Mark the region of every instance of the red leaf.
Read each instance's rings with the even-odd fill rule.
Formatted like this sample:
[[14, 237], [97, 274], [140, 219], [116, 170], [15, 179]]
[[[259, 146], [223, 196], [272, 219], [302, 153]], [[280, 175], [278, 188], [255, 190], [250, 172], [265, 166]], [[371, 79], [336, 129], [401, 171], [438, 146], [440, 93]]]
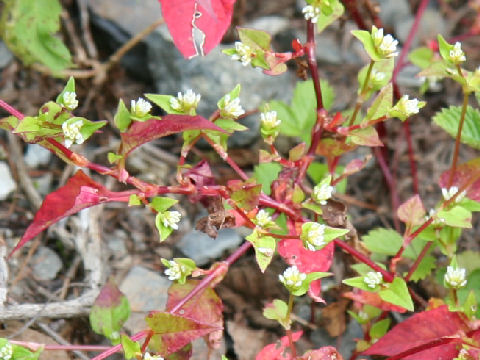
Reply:
[[182, 316], [164, 312], [155, 312], [148, 315], [145, 321], [154, 333], [151, 339], [150, 344], [154, 350], [164, 356], [171, 354], [181, 349], [186, 345], [190, 343], [195, 339], [199, 337], [204, 336], [214, 331], [218, 330], [218, 327], [208, 324], [204, 324]]
[[109, 191], [103, 186], [94, 181], [80, 170], [71, 178], [70, 178], [64, 186], [46, 196], [40, 208], [34, 217], [33, 221], [27, 229], [20, 241], [12, 251], [10, 256], [27, 242], [32, 239], [44, 230], [53, 224], [66, 217], [76, 213], [83, 209], [102, 203], [110, 201], [121, 201], [128, 202], [130, 196]]
[[[196, 321], [200, 323], [207, 324], [215, 328], [216, 331], [210, 333], [208, 338], [210, 346], [215, 347], [219, 344], [223, 333], [223, 318], [222, 313], [223, 307], [221, 299], [216, 294], [212, 288], [206, 288], [200, 295], [196, 296], [186, 303], [181, 309], [182, 316]], [[199, 281], [195, 280], [188, 280], [184, 285], [174, 284], [168, 289], [168, 299], [166, 307], [167, 311], [172, 309], [180, 301], [192, 290], [198, 285]]]
[[[403, 322], [397, 325], [362, 354], [369, 355], [377, 355], [392, 356], [399, 355], [406, 352], [411, 349], [419, 347], [418, 352], [405, 354], [401, 359], [412, 360], [436, 360], [442, 358], [449, 359], [453, 358], [456, 354], [453, 350], [455, 349], [455, 344], [447, 344], [440, 342], [446, 337], [453, 336], [461, 332], [468, 332], [468, 327], [460, 317], [458, 313], [450, 312], [447, 306], [442, 306], [432, 310], [419, 313], [414, 315]], [[431, 344], [431, 347], [422, 349], [422, 345]]]
[[343, 294], [343, 296], [361, 304], [367, 304], [378, 308], [384, 311], [393, 311], [403, 313], [407, 311], [405, 308], [391, 304], [382, 300], [378, 294], [379, 293], [374, 293], [365, 291], [355, 288], [353, 292], [347, 292]]
[[303, 360], [333, 360], [331, 359], [339, 360], [343, 360], [343, 358], [341, 354], [333, 347], [329, 346], [325, 347], [323, 347], [319, 349], [307, 351], [301, 358]]
[[[278, 252], [285, 260], [290, 265], [296, 265], [300, 272], [306, 273], [319, 272], [325, 272], [329, 270], [333, 260], [334, 244], [330, 243], [320, 250], [316, 251], [312, 251], [305, 249], [301, 240], [297, 239], [284, 239], [279, 242], [278, 247]], [[320, 296], [321, 292], [321, 279], [311, 282], [308, 293], [312, 299], [318, 302], [325, 302]]]
[[225, 133], [225, 131], [201, 116], [177, 115], [170, 115], [163, 116], [161, 120], [157, 119], [151, 119], [144, 122], [135, 121], [130, 127], [127, 132], [121, 134], [123, 148], [122, 149], [124, 155], [128, 155], [133, 150], [139, 146], [146, 143], [159, 138], [187, 130], [215, 130]]
[[[457, 186], [459, 189], [472, 179], [480, 175], [480, 157], [472, 160], [458, 166], [453, 177], [452, 186]], [[467, 196], [471, 199], [476, 201], [480, 201], [480, 179], [477, 179], [472, 185], [467, 188]], [[446, 170], [441, 176], [439, 180], [439, 184], [441, 188], [446, 188], [449, 186], [447, 184], [449, 180], [450, 170]]]
[[185, 58], [190, 58], [196, 55], [206, 55], [215, 47], [219, 44], [231, 21], [235, 0], [159, 0], [162, 6], [162, 14], [176, 46]]
[[[264, 347], [256, 356], [256, 360], [288, 360], [292, 359], [291, 354], [289, 353], [284, 354], [285, 350], [289, 345], [289, 340], [287, 336], [281, 338], [279, 343], [270, 344]], [[292, 339], [295, 343], [301, 336], [303, 331], [299, 331], [292, 334]]]

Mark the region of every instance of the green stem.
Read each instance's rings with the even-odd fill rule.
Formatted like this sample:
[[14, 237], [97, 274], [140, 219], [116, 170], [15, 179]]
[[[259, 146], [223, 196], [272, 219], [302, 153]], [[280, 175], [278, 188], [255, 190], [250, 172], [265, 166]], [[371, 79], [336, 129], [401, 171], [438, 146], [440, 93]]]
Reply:
[[363, 84], [361, 90], [359, 97], [358, 97], [354, 111], [349, 121], [348, 126], [352, 126], [353, 125], [362, 105], [364, 101], [364, 97], [366, 93], [367, 88], [373, 68], [375, 61], [371, 59], [369, 66], [367, 70], [366, 76]]
[[[292, 332], [290, 328], [289, 327], [286, 331], [287, 336], [289, 341], [289, 346], [291, 350], [292, 358], [295, 359], [297, 355], [296, 354], [296, 349], [294, 341], [293, 342]], [[290, 324], [290, 319], [293, 308], [294, 297], [290, 292], [289, 295], [288, 305], [287, 320], [287, 324]]]
[[448, 188], [450, 188], [453, 182], [454, 175], [457, 167], [461, 137], [463, 126], [465, 120], [466, 110], [467, 110], [469, 93], [464, 89], [463, 94], [464, 92], [463, 102], [462, 106], [460, 119], [456, 138], [454, 154], [453, 156], [451, 169], [450, 170], [448, 182]]

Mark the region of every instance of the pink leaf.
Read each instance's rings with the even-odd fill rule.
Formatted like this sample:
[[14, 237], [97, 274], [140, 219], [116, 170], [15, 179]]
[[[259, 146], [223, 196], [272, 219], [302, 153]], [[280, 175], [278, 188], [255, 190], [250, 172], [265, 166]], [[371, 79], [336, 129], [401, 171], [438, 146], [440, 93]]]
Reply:
[[[219, 344], [223, 334], [223, 318], [222, 314], [223, 306], [221, 299], [216, 294], [212, 288], [208, 288], [199, 295], [194, 297], [183, 306], [180, 311], [183, 317], [191, 319], [204, 324], [209, 324], [210, 326], [215, 328], [215, 331], [211, 332], [208, 338], [210, 346], [215, 347]], [[199, 281], [195, 280], [188, 280], [184, 285], [174, 284], [168, 289], [168, 300], [166, 309], [170, 310], [190, 292], [198, 285]]]
[[187, 130], [215, 130], [225, 133], [225, 131], [201, 116], [177, 115], [169, 115], [163, 116], [161, 120], [157, 119], [151, 119], [144, 122], [135, 121], [130, 127], [127, 132], [121, 134], [123, 148], [122, 149], [124, 155], [128, 155], [134, 149], [143, 144], [162, 137]]
[[[290, 353], [284, 353], [289, 344], [289, 340], [287, 336], [281, 338], [279, 343], [270, 344], [264, 347], [256, 356], [256, 360], [291, 360], [292, 358]], [[295, 343], [301, 336], [303, 331], [299, 331], [292, 334], [292, 339]]]
[[171, 354], [181, 349], [186, 345], [190, 343], [195, 339], [199, 337], [204, 336], [214, 331], [218, 330], [218, 327], [196, 321], [182, 316], [164, 312], [155, 312], [148, 315], [145, 321], [154, 333], [150, 342], [150, 346], [157, 352], [164, 356]]
[[[480, 158], [477, 158], [457, 166], [455, 173], [453, 177], [452, 186], [456, 186], [460, 189], [474, 178], [480, 176]], [[471, 199], [476, 201], [480, 201], [480, 179], [477, 179], [472, 185], [468, 186], [467, 191], [467, 196]], [[446, 170], [440, 177], [439, 184], [441, 188], [447, 188], [450, 174], [450, 170]]]
[[398, 207], [397, 212], [398, 217], [402, 222], [406, 223], [409, 227], [413, 226], [420, 225], [424, 222], [425, 218], [424, 219], [425, 213], [425, 209], [419, 195], [417, 194], [412, 197]]
[[[450, 359], [457, 355], [454, 351], [456, 344], [446, 343], [442, 340], [452, 340], [445, 338], [457, 335], [463, 332], [468, 332], [469, 328], [460, 317], [457, 313], [449, 311], [447, 306], [441, 306], [432, 310], [418, 313], [401, 323], [397, 325], [362, 354], [369, 355], [375, 355], [394, 356], [404, 354], [401, 358], [411, 360], [436, 360], [441, 358]], [[417, 347], [418, 351], [414, 352]], [[411, 353], [407, 353], [410, 349]]]
[[44, 230], [53, 224], [66, 217], [76, 213], [83, 209], [105, 202], [112, 201], [121, 201], [128, 202], [129, 194], [116, 193], [108, 190], [103, 186], [94, 181], [80, 170], [71, 178], [70, 178], [64, 186], [46, 196], [40, 208], [20, 241], [12, 251], [10, 256], [27, 242], [32, 239]]
[[[325, 272], [329, 270], [333, 260], [334, 244], [330, 243], [320, 250], [316, 251], [312, 251], [305, 249], [301, 240], [297, 239], [284, 239], [279, 242], [278, 247], [278, 252], [285, 260], [290, 265], [296, 265], [299, 270], [304, 273], [321, 272]], [[311, 282], [308, 293], [312, 299], [318, 302], [324, 302], [320, 295], [321, 293], [321, 279]]]
[[159, 0], [162, 6], [162, 14], [176, 46], [185, 58], [190, 58], [197, 55], [206, 55], [215, 47], [219, 44], [231, 21], [235, 0]]
[[329, 346], [325, 347], [323, 347], [319, 349], [307, 351], [301, 358], [303, 360], [333, 360], [331, 359], [339, 360], [343, 360], [343, 358], [341, 354], [333, 347]]

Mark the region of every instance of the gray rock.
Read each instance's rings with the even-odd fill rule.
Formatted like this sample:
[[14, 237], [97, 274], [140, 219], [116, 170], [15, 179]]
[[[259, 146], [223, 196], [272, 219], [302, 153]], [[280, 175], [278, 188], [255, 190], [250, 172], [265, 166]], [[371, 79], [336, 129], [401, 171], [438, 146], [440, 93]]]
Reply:
[[0, 68], [5, 68], [13, 59], [13, 55], [7, 47], [1, 40], [0, 43]]
[[[427, 8], [424, 13], [412, 44], [412, 47], [415, 47], [426, 42], [428, 40], [437, 38], [437, 34], [441, 34], [446, 32], [446, 23], [444, 18], [443, 18], [438, 10]], [[395, 33], [400, 41], [405, 42], [412, 26], [414, 21], [413, 15], [405, 18], [399, 18], [395, 23], [394, 27]]]
[[140, 266], [135, 266], [129, 272], [121, 284], [119, 288], [126, 296], [131, 306], [132, 314], [124, 326], [131, 332], [135, 333], [146, 328], [145, 318], [149, 311], [159, 310], [160, 311], [164, 310], [167, 302], [167, 291], [171, 283], [167, 278], [157, 273]]
[[411, 65], [409, 65], [402, 68], [398, 75], [397, 80], [398, 85], [408, 87], [414, 88], [418, 88], [423, 82], [423, 80], [417, 77], [418, 71], [419, 73], [419, 68], [415, 66]]
[[24, 156], [25, 163], [30, 167], [35, 168], [41, 165], [47, 165], [51, 158], [51, 152], [45, 148], [37, 144], [28, 144], [26, 153]]
[[380, 7], [380, 11], [379, 15], [382, 22], [384, 26], [392, 28], [400, 21], [409, 17], [411, 17], [411, 13], [409, 4], [407, 0], [378, 0]]
[[0, 162], [0, 200], [5, 200], [11, 192], [13, 192], [16, 188], [16, 184], [11, 175], [10, 170], [8, 166], [5, 162]]
[[225, 251], [236, 249], [241, 244], [242, 239], [236, 231], [232, 229], [223, 229], [219, 231], [216, 240], [210, 237], [204, 233], [197, 230], [194, 230], [184, 236], [175, 246], [187, 256], [194, 260], [197, 265], [201, 266], [205, 265], [211, 261], [221, 257]]
[[107, 245], [112, 254], [114, 258], [121, 258], [128, 254], [125, 241], [127, 237], [125, 232], [121, 230], [117, 229], [118, 230], [115, 230], [113, 234], [108, 240]]
[[41, 246], [37, 251], [32, 259], [32, 268], [34, 277], [38, 280], [52, 280], [56, 277], [58, 272], [62, 269], [63, 265], [61, 260], [57, 253], [50, 248]]
[[250, 22], [241, 26], [243, 27], [255, 29], [264, 31], [268, 33], [273, 37], [277, 34], [291, 27], [291, 23], [289, 19], [279, 16], [265, 16], [257, 18]]
[[343, 357], [346, 359], [350, 358], [351, 355], [355, 349], [356, 345], [355, 338], [363, 338], [363, 332], [358, 322], [352, 319], [347, 325], [347, 329], [341, 336], [337, 338], [333, 338], [329, 336], [327, 332], [322, 328], [320, 328], [312, 332], [310, 336], [310, 339], [313, 345], [312, 348], [317, 348], [325, 346], [330, 346], [334, 344]]
[[[179, 91], [184, 92], [188, 89], [192, 89], [196, 93], [201, 94], [202, 98], [199, 104], [198, 111], [201, 115], [207, 117], [216, 110], [216, 105], [219, 99], [234, 88], [237, 84], [241, 84], [242, 88], [240, 96], [242, 106], [248, 111], [257, 108], [262, 102], [274, 99], [286, 101], [290, 100], [295, 80], [292, 74], [286, 73], [279, 76], [267, 76], [259, 69], [254, 69], [249, 66], [243, 66], [239, 61], [232, 61], [230, 57], [221, 52], [225, 49], [230, 48], [234, 45], [219, 45], [205, 57], [196, 57], [190, 60], [185, 60], [175, 47], [163, 29], [159, 29], [149, 40], [149, 67], [157, 89], [157, 93], [176, 95]], [[258, 137], [258, 131], [248, 124], [254, 124], [258, 115], [252, 120], [247, 120], [247, 124], [252, 127], [251, 132], [240, 132], [229, 138], [231, 146], [243, 146], [252, 142]]]

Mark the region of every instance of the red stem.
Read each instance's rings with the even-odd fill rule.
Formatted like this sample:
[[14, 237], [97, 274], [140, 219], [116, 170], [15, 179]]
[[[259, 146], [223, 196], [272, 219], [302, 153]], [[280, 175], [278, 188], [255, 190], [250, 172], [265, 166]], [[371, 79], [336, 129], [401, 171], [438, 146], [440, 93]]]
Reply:
[[357, 25], [360, 29], [366, 30], [367, 28], [362, 16], [359, 12], [356, 5], [356, 0], [342, 0], [342, 2], [350, 14]]
[[375, 263], [369, 258], [365, 255], [353, 248], [345, 242], [335, 238], [334, 243], [341, 248], [351, 255], [370, 267], [374, 270], [381, 273], [385, 281], [390, 282], [390, 283], [394, 280], [394, 276], [389, 272], [385, 270]]

